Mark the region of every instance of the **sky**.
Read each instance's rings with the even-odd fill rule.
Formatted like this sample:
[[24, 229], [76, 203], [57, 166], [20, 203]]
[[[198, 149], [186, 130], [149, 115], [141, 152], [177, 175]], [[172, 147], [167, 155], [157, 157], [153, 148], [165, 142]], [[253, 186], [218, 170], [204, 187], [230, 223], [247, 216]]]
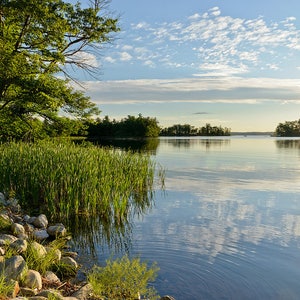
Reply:
[[[213, 126], [229, 127], [233, 131], [274, 131], [279, 123], [300, 119], [300, 0], [277, 1], [271, 0], [253, 0], [249, 1], [227, 0], [154, 0], [150, 1], [134, 0], [111, 0], [108, 7], [113, 16], [119, 17], [119, 24], [121, 31], [114, 35], [112, 43], [104, 47], [99, 53], [81, 53], [87, 60], [101, 71], [96, 78], [77, 72], [77, 78], [81, 83], [86, 92], [102, 111], [100, 117], [108, 116], [117, 120], [132, 115], [137, 116], [140, 112], [144, 117], [156, 117], [160, 126], [165, 127], [177, 124], [189, 124], [199, 128], [209, 122]], [[89, 0], [83, 0], [81, 4], [86, 4]]]

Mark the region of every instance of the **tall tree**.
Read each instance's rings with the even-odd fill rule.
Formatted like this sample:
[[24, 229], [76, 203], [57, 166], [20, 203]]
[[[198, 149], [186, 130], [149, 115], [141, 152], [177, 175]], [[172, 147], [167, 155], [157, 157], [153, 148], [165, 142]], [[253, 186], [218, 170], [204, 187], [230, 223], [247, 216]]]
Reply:
[[[28, 129], [32, 129], [31, 121], [36, 118], [53, 122], [58, 118], [59, 112], [79, 118], [86, 118], [99, 111], [91, 101], [81, 92], [75, 91], [69, 83], [70, 75], [66, 70], [68, 65], [90, 71], [92, 66], [86, 58], [99, 46], [111, 41], [112, 33], [119, 31], [117, 24], [118, 20], [109, 16], [104, 8], [108, 1], [103, 0], [96, 0], [90, 1], [90, 7], [82, 8], [79, 2], [75, 5], [59, 0], [0, 0], [0, 123], [0, 137], [4, 130], [5, 126], [1, 124], [16, 123], [26, 124]], [[61, 72], [67, 77], [56, 76]]]

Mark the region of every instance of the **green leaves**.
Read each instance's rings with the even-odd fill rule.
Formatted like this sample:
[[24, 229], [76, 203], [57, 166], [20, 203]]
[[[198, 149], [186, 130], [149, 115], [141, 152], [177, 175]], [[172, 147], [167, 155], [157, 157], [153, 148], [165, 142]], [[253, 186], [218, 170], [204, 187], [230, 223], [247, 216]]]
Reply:
[[107, 16], [101, 8], [102, 1], [96, 0], [91, 2], [91, 7], [82, 9], [79, 3], [75, 5], [59, 0], [11, 0], [0, 2], [0, 101], [0, 114], [13, 116], [27, 123], [30, 118], [38, 118], [42, 120], [49, 118], [55, 119], [60, 111], [76, 117], [86, 118], [99, 112], [89, 98], [76, 91], [69, 85], [67, 80], [60, 79], [56, 76], [62, 71], [69, 78], [65, 65], [72, 65], [76, 68], [82, 68], [88, 71], [93, 67], [84, 60], [84, 51], [97, 50], [97, 45], [111, 41], [111, 33], [118, 31], [117, 20]]

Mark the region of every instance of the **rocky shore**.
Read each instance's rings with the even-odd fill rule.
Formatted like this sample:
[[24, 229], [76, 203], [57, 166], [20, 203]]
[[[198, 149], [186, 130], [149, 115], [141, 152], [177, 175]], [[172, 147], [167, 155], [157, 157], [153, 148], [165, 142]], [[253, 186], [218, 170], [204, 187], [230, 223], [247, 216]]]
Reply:
[[[13, 198], [9, 199], [5, 198], [4, 194], [0, 192], [0, 274], [9, 288], [6, 298], [0, 294], [0, 300], [5, 299], [13, 299], [18, 300], [22, 299], [35, 300], [53, 299], [78, 300], [93, 299], [92, 292], [90, 285], [85, 282], [79, 282], [76, 278], [76, 273], [79, 269], [79, 265], [76, 261], [76, 253], [70, 251], [66, 248], [60, 249], [53, 247], [50, 241], [59, 240], [68, 240], [67, 231], [64, 225], [60, 223], [49, 225], [47, 217], [43, 214], [34, 217], [23, 213], [17, 200]], [[56, 265], [64, 266], [57, 273], [52, 270], [46, 270], [42, 274], [28, 263], [31, 258], [28, 254], [30, 248], [34, 253], [34, 259], [41, 260], [46, 259], [47, 254], [51, 253], [51, 258]], [[164, 296], [160, 300], [175, 300], [170, 296]]]

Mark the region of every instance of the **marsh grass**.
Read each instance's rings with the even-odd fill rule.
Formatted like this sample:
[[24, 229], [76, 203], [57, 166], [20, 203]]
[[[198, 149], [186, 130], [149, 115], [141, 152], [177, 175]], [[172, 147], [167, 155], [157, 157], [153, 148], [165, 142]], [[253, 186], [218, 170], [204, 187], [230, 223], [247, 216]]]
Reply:
[[12, 281], [8, 281], [5, 274], [3, 273], [1, 273], [0, 276], [0, 300], [4, 299], [8, 299], [7, 297], [11, 294], [14, 288], [14, 282]]
[[53, 217], [67, 217], [73, 214], [98, 215], [121, 222], [127, 218], [132, 206], [139, 213], [152, 204], [155, 169], [155, 163], [146, 155], [130, 152], [124, 152], [112, 149], [104, 149], [89, 144], [77, 145], [70, 142], [61, 142], [43, 141], [34, 144], [13, 142], [0, 145], [0, 190], [8, 194], [14, 193], [24, 207], [43, 206]]

